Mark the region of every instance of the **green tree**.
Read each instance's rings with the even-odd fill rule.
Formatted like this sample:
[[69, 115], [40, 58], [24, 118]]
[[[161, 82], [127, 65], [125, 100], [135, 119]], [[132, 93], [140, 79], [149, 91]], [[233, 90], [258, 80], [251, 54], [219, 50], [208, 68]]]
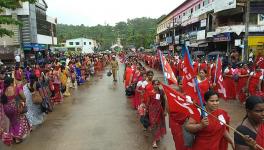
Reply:
[[[23, 2], [27, 1], [31, 3], [35, 3], [37, 1], [35, 0], [0, 0], [0, 14], [4, 12], [5, 9], [12, 9], [14, 10], [20, 7], [21, 7], [21, 2]], [[0, 37], [2, 37], [6, 35], [8, 36], [12, 36], [13, 34], [13, 32], [4, 28], [1, 28], [1, 25], [13, 25], [11, 24], [18, 25], [23, 25], [20, 22], [8, 16], [0, 16]]]
[[154, 39], [155, 39], [157, 23], [161, 18], [156, 19], [143, 17], [141, 18], [129, 19], [125, 22], [119, 22], [114, 26], [104, 25], [106, 26], [99, 25], [91, 27], [85, 26], [84, 25], [76, 26], [71, 25], [59, 24], [57, 27], [57, 33], [59, 42], [65, 42], [66, 39], [79, 38], [79, 37], [90, 38], [96, 40], [100, 45], [101, 50], [109, 49], [112, 45], [112, 44], [116, 43], [117, 38], [121, 38], [121, 44], [125, 47], [135, 46], [136, 47], [142, 47], [149, 48], [151, 44], [153, 44]]

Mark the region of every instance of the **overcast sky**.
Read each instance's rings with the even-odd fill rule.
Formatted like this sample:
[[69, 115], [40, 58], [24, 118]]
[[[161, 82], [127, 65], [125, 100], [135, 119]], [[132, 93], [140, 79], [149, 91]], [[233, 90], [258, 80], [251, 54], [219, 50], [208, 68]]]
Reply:
[[157, 18], [164, 14], [167, 14], [182, 3], [182, 2], [186, 0], [46, 0], [48, 7], [47, 15], [54, 17], [58, 17], [58, 23], [79, 25], [82, 24], [89, 26], [94, 26], [98, 24], [104, 25], [105, 24], [116, 25], [114, 24], [121, 21], [125, 21], [129, 18], [130, 19], [141, 17], [146, 17]]

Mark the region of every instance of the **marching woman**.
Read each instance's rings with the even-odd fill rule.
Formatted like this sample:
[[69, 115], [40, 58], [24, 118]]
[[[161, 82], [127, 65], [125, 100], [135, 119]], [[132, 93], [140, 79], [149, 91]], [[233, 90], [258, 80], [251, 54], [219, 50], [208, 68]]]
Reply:
[[246, 95], [244, 90], [246, 87], [249, 75], [250, 72], [248, 67], [247, 64], [243, 64], [243, 67], [241, 68], [239, 68], [239, 77], [237, 87], [237, 91], [238, 97], [241, 103], [244, 103], [246, 99]]
[[258, 94], [256, 93], [261, 91], [261, 83], [263, 79], [263, 74], [259, 66], [256, 66], [256, 67], [255, 71], [251, 72], [249, 77], [248, 80], [247, 85], [250, 96], [251, 94], [252, 96]]
[[135, 109], [139, 108], [138, 107], [141, 103], [142, 96], [144, 87], [145, 87], [146, 81], [147, 76], [145, 72], [144, 73], [142, 69], [140, 72], [140, 77], [139, 75], [137, 85], [135, 91], [135, 96], [133, 98], [132, 103], [132, 107]]
[[[26, 84], [25, 85], [23, 89], [25, 97], [26, 97], [26, 103], [28, 111], [27, 110], [26, 116], [29, 122], [29, 123], [32, 127], [35, 126], [42, 124], [44, 120], [44, 114], [41, 110], [40, 107], [40, 103], [42, 102], [43, 98], [41, 92], [41, 86], [38, 80], [39, 78], [38, 79], [35, 75], [31, 75], [30, 80], [30, 82]], [[37, 104], [33, 103], [35, 102], [33, 101], [37, 99], [35, 99], [33, 98], [37, 98], [41, 99], [37, 101], [41, 102]], [[35, 95], [40, 95], [37, 97], [33, 95]]]
[[[198, 78], [197, 78], [199, 87], [201, 94], [202, 97], [207, 91], [209, 91], [210, 86], [210, 82], [206, 77], [207, 71], [203, 69], [200, 69]], [[200, 104], [200, 103], [197, 97], [198, 102], [197, 100], [197, 104], [201, 105]], [[205, 105], [205, 101], [203, 97], [203, 102]]]
[[132, 82], [133, 72], [130, 61], [129, 63], [127, 63], [125, 70], [124, 76], [124, 80], [123, 80], [125, 84], [125, 88], [129, 88], [128, 87]]
[[[223, 144], [222, 145], [223, 138], [229, 142], [234, 148], [234, 145], [230, 136], [227, 127], [221, 122], [228, 123], [230, 119], [227, 113], [223, 110], [218, 108], [219, 104], [218, 94], [213, 91], [209, 91], [205, 93], [204, 98], [206, 102], [205, 108], [207, 112], [212, 113], [202, 119], [198, 120], [196, 118], [195, 120], [193, 116], [190, 117], [186, 124], [186, 129], [191, 133], [195, 134], [195, 138], [192, 146], [192, 150], [227, 150], [227, 146], [226, 149], [222, 148]], [[217, 117], [218, 119], [214, 118], [213, 116]], [[221, 120], [222, 122], [218, 121]]]
[[9, 77], [6, 77], [4, 81], [5, 86], [3, 94], [1, 97], [1, 103], [3, 106], [4, 112], [5, 114], [8, 118], [10, 122], [9, 129], [9, 133], [12, 137], [14, 139], [15, 143], [19, 143], [23, 141], [29, 134], [31, 130], [31, 127], [23, 111], [26, 106], [25, 105], [25, 97], [22, 90], [14, 86], [13, 81], [14, 83], [13, 78]]
[[241, 124], [237, 127], [237, 131], [238, 131], [244, 135], [246, 136], [242, 137], [236, 133], [234, 133], [235, 148], [237, 150], [258, 150], [257, 146], [256, 148], [256, 144], [257, 144], [263, 148], [264, 148], [264, 100], [259, 97], [255, 96], [251, 96], [247, 98], [245, 106], [246, 108], [246, 113], [247, 113]]
[[53, 90], [54, 94], [52, 98], [55, 105], [56, 104], [62, 103], [63, 99], [61, 92], [61, 88], [60, 73], [61, 71], [60, 66], [58, 63], [55, 67], [54, 71], [53, 69], [51, 74], [53, 85]]
[[224, 82], [226, 90], [227, 100], [232, 100], [236, 99], [236, 89], [235, 82], [233, 78], [234, 70], [231, 66], [231, 64], [229, 64], [227, 68], [224, 71]]
[[150, 125], [150, 129], [152, 132], [154, 137], [153, 138], [153, 148], [157, 148], [157, 142], [161, 140], [161, 139], [166, 133], [165, 114], [164, 112], [165, 108], [165, 99], [163, 91], [159, 88], [159, 86], [160, 84], [158, 80], [155, 80], [152, 82], [154, 90], [152, 96], [150, 96], [149, 102], [147, 106], [147, 108], [149, 116]]

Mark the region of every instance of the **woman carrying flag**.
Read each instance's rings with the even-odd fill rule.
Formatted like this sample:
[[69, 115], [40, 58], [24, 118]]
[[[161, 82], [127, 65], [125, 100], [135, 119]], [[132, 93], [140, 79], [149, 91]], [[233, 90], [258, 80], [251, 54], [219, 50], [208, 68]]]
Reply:
[[[228, 123], [230, 119], [227, 113], [223, 110], [218, 108], [219, 104], [218, 94], [213, 91], [209, 91], [205, 93], [204, 98], [206, 102], [205, 110], [211, 114], [199, 120], [195, 119], [191, 116], [187, 122], [186, 125], [186, 129], [191, 133], [195, 134], [195, 139], [192, 146], [192, 150], [227, 150], [227, 146], [223, 146], [222, 142], [226, 140], [227, 141], [234, 147], [231, 136], [230, 137], [227, 127], [222, 123]], [[213, 117], [217, 117], [219, 119], [217, 119]]]

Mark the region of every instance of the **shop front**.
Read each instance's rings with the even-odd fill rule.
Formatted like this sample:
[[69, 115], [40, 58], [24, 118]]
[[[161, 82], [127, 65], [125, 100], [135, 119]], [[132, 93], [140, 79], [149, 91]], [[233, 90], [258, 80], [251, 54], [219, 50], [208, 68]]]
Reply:
[[43, 44], [29, 43], [24, 43], [22, 48], [23, 48], [25, 59], [28, 63], [35, 63], [42, 64], [44, 63], [46, 58], [47, 58], [48, 50], [48, 45]]
[[264, 36], [249, 36], [248, 39], [248, 43], [249, 49], [252, 49], [255, 53], [256, 56], [264, 56]]

